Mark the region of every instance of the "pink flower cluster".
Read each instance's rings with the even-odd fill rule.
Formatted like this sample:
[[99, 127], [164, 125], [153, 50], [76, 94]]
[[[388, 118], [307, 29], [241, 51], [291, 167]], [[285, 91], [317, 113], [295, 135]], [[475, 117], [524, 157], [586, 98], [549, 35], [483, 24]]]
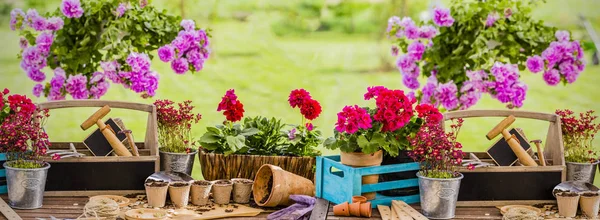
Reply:
[[529, 57], [527, 60], [526, 65], [529, 70], [534, 73], [543, 72], [543, 78], [548, 85], [556, 86], [559, 82], [572, 83], [576, 81], [579, 75], [585, 69], [585, 62], [583, 58], [583, 49], [578, 41], [570, 41], [570, 35], [568, 31], [557, 31], [555, 34], [557, 41], [551, 42], [548, 48], [542, 52], [541, 56], [537, 55]]
[[401, 128], [409, 122], [414, 114], [413, 109], [413, 104], [417, 101], [406, 96], [402, 90], [390, 90], [384, 87], [375, 92], [378, 93], [372, 95], [376, 101], [377, 111], [373, 116], [375, 120], [384, 124], [381, 131], [385, 132], [388, 131], [392, 132]]
[[337, 114], [338, 118], [336, 124], [336, 130], [339, 132], [345, 132], [349, 134], [354, 134], [360, 129], [364, 129], [364, 130], [368, 129], [372, 127], [372, 120], [370, 114], [365, 109], [361, 108], [357, 105], [352, 106], [345, 106], [342, 111]]
[[158, 49], [159, 58], [164, 62], [171, 62], [171, 67], [176, 74], [183, 74], [190, 70], [194, 72], [202, 70], [205, 60], [208, 59], [210, 54], [208, 37], [205, 31], [200, 29], [196, 31], [194, 21], [190, 20], [184, 20], [180, 23], [184, 30], [180, 31], [177, 37], [169, 44], [165, 45]]
[[320, 114], [322, 110], [320, 103], [312, 98], [309, 93], [304, 89], [296, 89], [292, 90], [289, 96], [288, 101], [291, 107], [294, 108], [299, 107], [300, 111], [304, 118], [309, 120], [313, 120], [317, 118]]
[[238, 121], [239, 121], [243, 118], [243, 114], [245, 111], [242, 103], [238, 99], [238, 98], [233, 89], [229, 89], [226, 93], [222, 98], [221, 102], [218, 105], [217, 111], [224, 111], [223, 113], [226, 117], [227, 121], [233, 122]]

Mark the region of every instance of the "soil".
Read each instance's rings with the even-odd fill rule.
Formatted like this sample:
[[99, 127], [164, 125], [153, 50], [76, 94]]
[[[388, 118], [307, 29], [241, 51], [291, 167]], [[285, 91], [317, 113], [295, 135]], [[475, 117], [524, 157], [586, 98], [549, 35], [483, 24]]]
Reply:
[[218, 181], [214, 184], [217, 185], [228, 185], [232, 184], [232, 182], [228, 180], [222, 180]]
[[167, 182], [157, 181], [150, 181], [146, 183], [146, 186], [153, 187], [163, 187], [168, 185], [168, 183]]
[[594, 197], [599, 195], [599, 193], [591, 192], [588, 192], [584, 193], [580, 196], [587, 197]]
[[190, 185], [188, 184], [190, 183], [177, 182], [175, 183], [173, 183], [169, 186], [176, 187], [182, 187]]
[[212, 185], [210, 184], [212, 183], [205, 181], [196, 181], [192, 183], [195, 185], [206, 186]]
[[234, 211], [233, 209], [225, 209], [225, 212], [230, 213]]
[[247, 184], [252, 184], [253, 182], [253, 181], [245, 179], [240, 179], [242, 180], [235, 180], [232, 182], [236, 183]]
[[263, 198], [261, 199], [260, 204], [262, 204], [266, 203], [270, 196], [271, 191], [273, 186], [273, 179], [271, 178], [269, 178], [269, 180], [267, 184], [267, 187], [266, 192], [267, 192]]
[[574, 197], [578, 196], [578, 194], [574, 192], [564, 192], [559, 194], [556, 196], [569, 197]]

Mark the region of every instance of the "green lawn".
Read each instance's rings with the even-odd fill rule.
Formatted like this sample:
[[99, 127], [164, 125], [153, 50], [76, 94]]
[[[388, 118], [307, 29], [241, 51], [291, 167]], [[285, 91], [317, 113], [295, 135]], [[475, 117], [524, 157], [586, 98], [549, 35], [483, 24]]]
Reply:
[[[362, 97], [368, 86], [380, 85], [403, 89], [400, 74], [395, 70], [380, 73], [380, 54], [389, 52], [388, 41], [378, 44], [374, 39], [361, 35], [346, 35], [339, 33], [319, 33], [298, 37], [278, 37], [271, 33], [268, 13], [255, 13], [245, 22], [226, 20], [216, 21], [209, 26], [213, 29], [212, 49], [214, 54], [199, 74], [175, 75], [168, 65], [156, 59], [152, 67], [160, 73], [161, 81], [155, 99], [191, 100], [203, 115], [202, 121], [194, 127], [194, 136], [199, 137], [205, 131], [205, 126], [221, 123], [225, 118], [216, 111], [217, 104], [227, 89], [233, 88], [245, 106], [247, 116], [259, 115], [282, 118], [286, 123], [299, 123], [301, 114], [287, 105], [287, 96], [292, 89], [305, 88], [322, 104], [323, 113], [314, 123], [324, 131], [325, 136], [331, 136], [337, 113], [346, 105], [357, 104], [362, 105], [373, 104], [364, 101]], [[590, 65], [577, 82], [567, 86], [548, 87], [540, 74], [522, 73], [522, 79], [530, 86], [523, 110], [552, 113], [556, 108], [569, 108], [579, 112], [589, 109], [600, 110], [598, 87], [600, 67]], [[6, 43], [0, 54], [1, 77], [0, 88], [8, 87], [13, 92], [30, 94], [34, 84], [20, 68], [16, 54], [19, 50], [17, 33], [10, 31], [6, 24], [0, 27], [0, 41]], [[80, 130], [79, 124], [93, 113], [94, 109], [54, 110], [46, 128], [52, 141], [81, 141], [90, 132]], [[485, 133], [502, 119], [496, 118], [467, 120], [460, 138], [467, 151], [484, 151], [493, 143], [484, 137]], [[140, 140], [144, 137], [146, 116], [141, 113], [114, 110], [109, 116], [122, 118], [128, 127], [134, 131], [134, 136]], [[518, 120], [514, 126], [523, 128], [529, 139], [544, 139], [548, 124], [526, 120]], [[151, 103], [154, 99], [143, 99], [130, 91], [115, 85], [103, 99], [108, 100], [125, 100], [131, 102]], [[474, 109], [504, 109], [504, 105], [486, 96]], [[201, 178], [200, 167], [195, 167], [193, 177]], [[553, 18], [541, 12], [540, 15], [556, 22], [561, 16]], [[324, 154], [335, 154], [338, 152], [325, 150]], [[561, 4], [551, 2], [556, 8]], [[388, 60], [392, 63], [392, 58], [388, 54]], [[576, 16], [574, 13], [563, 16]]]

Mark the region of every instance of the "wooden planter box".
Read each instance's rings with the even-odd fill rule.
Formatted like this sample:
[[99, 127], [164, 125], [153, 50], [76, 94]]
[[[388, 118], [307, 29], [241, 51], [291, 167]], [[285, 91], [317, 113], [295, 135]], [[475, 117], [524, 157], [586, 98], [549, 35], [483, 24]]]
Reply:
[[[488, 117], [498, 117], [490, 120], [499, 122], [505, 117], [512, 115], [518, 118], [525, 118], [548, 121], [549, 127], [544, 149], [547, 166], [539, 166], [535, 167], [515, 165], [511, 166], [499, 166], [480, 168], [469, 170], [462, 166], [459, 170], [464, 176], [461, 183], [458, 201], [458, 206], [490, 206], [522, 204], [555, 203], [555, 199], [552, 195], [552, 189], [566, 179], [566, 170], [560, 118], [554, 114], [507, 110], [468, 110], [449, 112], [444, 115], [445, 120], [459, 118]], [[478, 152], [474, 155], [485, 162], [494, 163], [485, 152]], [[487, 140], [482, 132], [481, 139]], [[519, 125], [519, 119], [514, 124]]]
[[[123, 157], [111, 156], [93, 156], [87, 147], [81, 142], [73, 142], [78, 152], [89, 156], [77, 158], [73, 157], [65, 158], [55, 161], [48, 157], [44, 159], [52, 165], [48, 172], [45, 192], [46, 196], [83, 196], [103, 194], [121, 194], [144, 193], [144, 183], [146, 178], [159, 170], [158, 144], [156, 110], [154, 105], [121, 102], [115, 101], [87, 100], [70, 100], [68, 101], [54, 101], [37, 104], [40, 109], [50, 109], [85, 107], [102, 107], [107, 104], [113, 109], [127, 109], [148, 112], [147, 130], [144, 143], [135, 143], [139, 149], [140, 156]], [[69, 142], [53, 142], [50, 147], [52, 150], [69, 149]], [[91, 115], [95, 111], [89, 111]], [[88, 131], [93, 132], [92, 127]]]
[[260, 167], [265, 164], [269, 164], [278, 166], [285, 170], [306, 178], [312, 180], [314, 180], [316, 161], [314, 157], [271, 156], [247, 155], [238, 155], [234, 154], [227, 156], [220, 154], [208, 153], [201, 149], [200, 148], [198, 155], [204, 180], [212, 180], [238, 178], [244, 178], [254, 180], [255, 175]]

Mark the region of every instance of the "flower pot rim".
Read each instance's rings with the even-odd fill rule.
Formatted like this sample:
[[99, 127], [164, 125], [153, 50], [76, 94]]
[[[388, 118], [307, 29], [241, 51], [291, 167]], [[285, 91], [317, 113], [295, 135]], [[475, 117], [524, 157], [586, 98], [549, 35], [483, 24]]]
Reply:
[[[315, 158], [317, 157], [309, 156], [302, 156], [284, 155], [266, 155], [248, 154], [234, 154], [236, 153], [228, 155], [225, 157], [232, 156], [251, 156], [270, 157], [286, 157], [303, 158]], [[219, 153], [209, 152], [205, 149], [201, 148], [201, 149], [197, 151], [200, 152], [203, 154], [204, 154], [223, 155], [225, 154]]]
[[[182, 181], [173, 181], [175, 182], [170, 182], [168, 185], [169, 188], [181, 188], [188, 187], [192, 185], [190, 182]], [[173, 184], [179, 184], [177, 183], [182, 183], [187, 185], [181, 186], [173, 186]]]
[[[226, 179], [219, 179], [221, 180], [217, 180], [211, 181], [214, 186], [226, 186], [233, 185], [233, 181]], [[221, 181], [227, 181], [227, 183], [217, 183]]]
[[[254, 181], [249, 179], [243, 178], [232, 178], [231, 181], [234, 184], [250, 185], [254, 184]], [[246, 180], [251, 182], [247, 183], [249, 182], [238, 182], [241, 180]]]
[[[51, 167], [50, 163], [43, 161], [44, 166], [40, 168], [15, 168], [8, 165], [8, 163], [15, 162], [13, 161], [7, 161], [3, 163], [3, 167], [6, 169], [20, 171], [31, 171], [46, 170], [50, 168]], [[27, 161], [35, 161], [33, 160], [24, 160]]]
[[[202, 186], [210, 186], [214, 185], [214, 182], [206, 180], [193, 180], [195, 181], [191, 182], [191, 185]], [[202, 182], [209, 183], [209, 185], [205, 185], [195, 184], [198, 182]]]
[[600, 160], [595, 160], [595, 162], [591, 163], [588, 162], [584, 163], [573, 162], [565, 161], [566, 164], [584, 165], [598, 165], [596, 164], [600, 163]]
[[418, 178], [423, 179], [429, 180], [442, 181], [453, 181], [460, 180], [464, 178], [464, 175], [462, 173], [458, 172], [457, 172], [460, 176], [452, 178], [432, 178], [423, 176], [419, 173], [422, 171], [420, 171], [416, 174]]
[[195, 149], [189, 148], [192, 149], [192, 152], [188, 153], [177, 153], [162, 151], [161, 148], [163, 147], [159, 148], [159, 153], [169, 154], [176, 155], [194, 155], [198, 153], [198, 150]]
[[383, 153], [382, 151], [384, 150], [380, 149], [378, 151], [371, 153], [365, 153], [361, 151], [359, 152], [349, 152], [339, 151], [347, 154], [352, 154], [356, 155], [363, 154], [367, 155], [376, 154], [381, 153], [379, 152]]

